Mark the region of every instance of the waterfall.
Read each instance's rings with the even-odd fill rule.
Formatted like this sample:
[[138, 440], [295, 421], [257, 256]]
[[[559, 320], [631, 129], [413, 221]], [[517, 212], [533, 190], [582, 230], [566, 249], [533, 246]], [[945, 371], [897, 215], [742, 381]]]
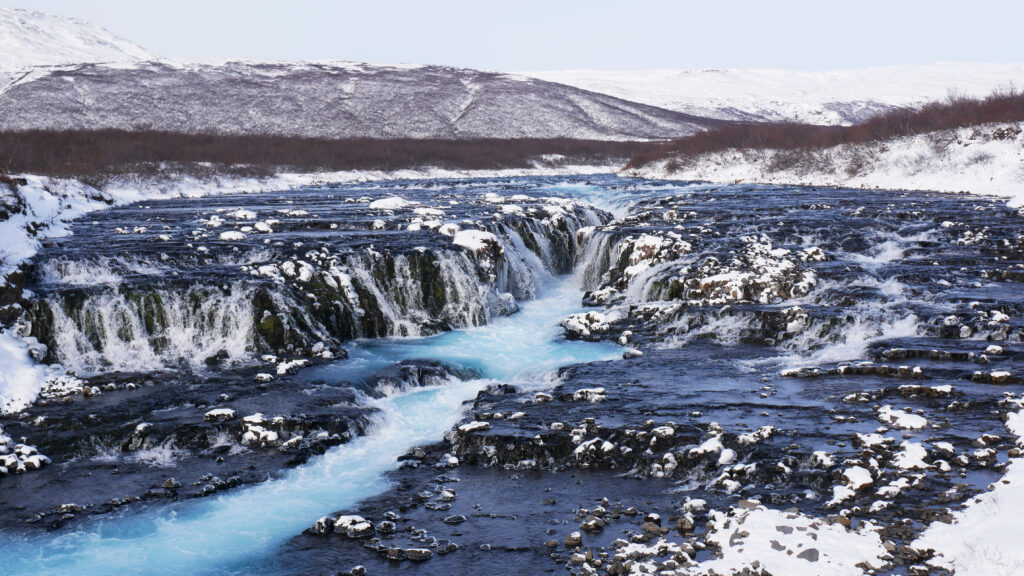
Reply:
[[137, 371], [157, 369], [172, 364], [200, 365], [207, 359], [219, 354], [229, 362], [239, 362], [253, 351], [252, 339], [253, 325], [252, 288], [236, 283], [227, 291], [197, 287], [181, 291], [166, 289], [135, 291], [112, 289], [78, 298], [71, 295], [56, 296], [45, 303], [52, 318], [53, 353], [62, 364], [80, 373], [88, 373], [100, 370]]
[[427, 247], [376, 248], [372, 245], [338, 253], [323, 248], [290, 255], [282, 243], [251, 250], [203, 256], [191, 250], [165, 254], [144, 253], [137, 256], [61, 256], [42, 261], [35, 272], [42, 288], [30, 314], [31, 335], [48, 346], [47, 361], [57, 362], [81, 375], [110, 371], [142, 371], [184, 367], [195, 370], [210, 364], [227, 365], [242, 364], [262, 353], [309, 354], [311, 350], [336, 349], [353, 338], [416, 337], [453, 329], [480, 326], [517, 311], [520, 302], [531, 300], [557, 275], [571, 272], [579, 256], [578, 233], [584, 226], [608, 221], [608, 215], [579, 205], [555, 203], [533, 217], [518, 215], [488, 220], [482, 226], [497, 244], [486, 251], [465, 250], [438, 233]]

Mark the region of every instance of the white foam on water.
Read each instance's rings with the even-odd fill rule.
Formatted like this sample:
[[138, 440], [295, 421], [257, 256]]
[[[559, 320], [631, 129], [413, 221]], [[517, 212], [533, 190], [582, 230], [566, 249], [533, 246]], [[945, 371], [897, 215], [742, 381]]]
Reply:
[[[53, 315], [55, 350], [58, 359], [65, 366], [81, 374], [88, 374], [98, 370], [142, 371], [166, 368], [173, 360], [200, 367], [209, 356], [224, 352], [228, 362], [241, 362], [249, 359], [252, 346], [253, 322], [252, 298], [246, 288], [235, 284], [227, 294], [217, 291], [199, 294], [160, 289], [153, 292], [154, 299], [148, 304], [141, 304], [116, 291], [110, 291], [87, 297], [71, 318], [60, 301], [49, 306]], [[159, 322], [153, 331], [144, 324], [146, 312], [139, 307], [149, 305], [159, 307]]]
[[[806, 355], [792, 355], [783, 361], [788, 367], [815, 365], [862, 359], [870, 346], [874, 343], [893, 339], [917, 336], [919, 320], [915, 315], [911, 314], [906, 316], [889, 318], [881, 321], [877, 320], [857, 318], [851, 324], [844, 328], [842, 336], [838, 341], [826, 345]], [[808, 342], [812, 343], [820, 338], [816, 337], [813, 330], [808, 330], [786, 345], [792, 350], [809, 350]]]

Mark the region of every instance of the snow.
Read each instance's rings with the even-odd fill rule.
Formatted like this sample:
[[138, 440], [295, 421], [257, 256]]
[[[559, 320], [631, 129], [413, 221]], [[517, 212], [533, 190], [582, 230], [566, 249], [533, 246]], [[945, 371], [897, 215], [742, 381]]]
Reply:
[[[1008, 576], [1019, 574], [1024, 566], [1024, 547], [1020, 546], [1020, 520], [1024, 515], [1024, 461], [1019, 457], [1010, 459], [1004, 476], [993, 489], [974, 500], [963, 510], [956, 513], [951, 524], [933, 522], [912, 546], [917, 549], [934, 549], [941, 553], [929, 563], [954, 570], [958, 576]], [[1024, 411], [1010, 413], [1007, 423], [1008, 430], [1019, 437], [1024, 431]]]
[[416, 202], [411, 202], [397, 196], [393, 196], [386, 198], [377, 200], [370, 203], [368, 208], [376, 210], [395, 210], [402, 209], [414, 204]]
[[236, 411], [228, 408], [219, 408], [208, 411], [204, 414], [204, 418], [206, 421], [215, 422], [234, 419], [236, 416]]
[[922, 429], [927, 425], [927, 421], [924, 417], [901, 410], [892, 408], [892, 406], [887, 405], [880, 408], [878, 412], [878, 417], [881, 422], [888, 424], [897, 429]]
[[236, 231], [226, 231], [219, 234], [219, 239], [227, 241], [240, 241], [245, 239], [247, 237], [242, 232]]
[[3, 368], [0, 372], [0, 414], [18, 411], [25, 408], [34, 400], [38, 393], [45, 375], [45, 368], [37, 365], [29, 356], [27, 346], [7, 331], [1, 331], [0, 336], [0, 364]]
[[525, 72], [528, 76], [610, 95], [632, 101], [705, 117], [739, 120], [791, 120], [819, 124], [847, 124], [861, 121], [872, 114], [894, 107], [915, 106], [947, 97], [951, 93], [972, 97], [986, 96], [995, 90], [1024, 84], [1024, 64], [943, 63], [926, 65], [882, 67], [829, 71], [758, 70], [750, 69], [688, 70], [635, 70], [627, 71], [577, 70]]
[[896, 440], [876, 433], [861, 434], [863, 433], [856, 433], [855, 437], [860, 444], [865, 447], [870, 448], [887, 444], [892, 443]]
[[257, 213], [243, 208], [240, 208], [231, 214], [234, 218], [241, 220], [255, 220], [257, 217]]
[[164, 60], [149, 60], [137, 63], [67, 67], [61, 70], [37, 69], [0, 92], [0, 130], [13, 131], [39, 129], [131, 129], [143, 125], [158, 131], [231, 134], [267, 134], [321, 138], [570, 138], [612, 140], [666, 139], [696, 133], [707, 123], [702, 119], [535, 79], [469, 69], [440, 66], [405, 67], [330, 61], [308, 62], [260, 61], [181, 62]]
[[707, 560], [699, 564], [693, 574], [707, 574], [713, 572], [720, 574], [732, 574], [753, 566], [755, 561], [767, 572], [780, 575], [807, 576], [820, 574], [861, 576], [864, 572], [857, 564], [865, 563], [876, 568], [886, 564], [881, 558], [887, 554], [875, 527], [866, 521], [858, 530], [849, 530], [838, 524], [828, 524], [819, 519], [797, 513], [789, 513], [758, 506], [752, 510], [742, 510], [732, 517], [717, 511], [710, 512], [711, 533], [707, 539], [721, 547], [722, 558]]
[[453, 237], [453, 244], [464, 247], [474, 252], [479, 253], [485, 251], [489, 244], [497, 244], [497, 237], [492, 233], [473, 229], [468, 230], [462, 230], [455, 233]]
[[712, 454], [721, 452], [724, 448], [720, 435], [712, 435], [705, 440], [702, 444], [688, 451], [688, 457], [693, 458], [706, 454]]
[[849, 487], [854, 490], [858, 491], [870, 486], [873, 484], [873, 478], [869, 470], [860, 466], [853, 466], [843, 471], [843, 476], [847, 481]]
[[782, 170], [771, 169], [775, 151], [759, 152], [731, 150], [699, 156], [675, 171], [667, 170], [667, 161], [656, 162], [625, 174], [646, 178], [707, 181], [732, 183], [737, 182], [909, 190], [928, 190], [944, 192], [966, 192], [1007, 198], [1011, 207], [1024, 206], [1024, 122], [986, 125], [898, 138], [864, 145], [843, 145], [823, 150], [819, 156], [825, 159], [812, 166], [799, 166]]
[[488, 422], [478, 421], [474, 421], [469, 423], [458, 426], [458, 430], [462, 433], [470, 433], [472, 432], [486, 430], [490, 428], [490, 424]]
[[895, 455], [894, 464], [898, 467], [904, 469], [922, 469], [931, 467], [924, 460], [928, 453], [922, 444], [906, 441], [901, 444], [902, 450]]
[[0, 92], [6, 87], [8, 81], [20, 76], [19, 72], [32, 67], [101, 62], [123, 63], [154, 59], [153, 55], [136, 45], [115, 36], [100, 27], [71, 18], [16, 8], [0, 8]]

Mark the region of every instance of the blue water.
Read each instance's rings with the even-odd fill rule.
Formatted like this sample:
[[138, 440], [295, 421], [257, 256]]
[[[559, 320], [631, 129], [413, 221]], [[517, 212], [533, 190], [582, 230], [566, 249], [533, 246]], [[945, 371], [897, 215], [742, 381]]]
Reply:
[[396, 459], [414, 446], [437, 441], [461, 418], [464, 402], [473, 398], [480, 389], [493, 381], [514, 382], [526, 388], [549, 386], [556, 368], [570, 364], [613, 359], [622, 351], [612, 344], [564, 341], [558, 321], [581, 308], [578, 279], [565, 276], [543, 290], [541, 298], [524, 304], [518, 313], [479, 328], [451, 332], [430, 338], [381, 340], [355, 343], [349, 359], [310, 371], [304, 377], [357, 382], [381, 368], [405, 359], [435, 359], [475, 369], [482, 378], [468, 381], [453, 380], [444, 386], [397, 392], [367, 401], [381, 411], [369, 433], [273, 480], [203, 500], [165, 506], [123, 517], [103, 519], [73, 533], [0, 543], [0, 570], [5, 574], [97, 574], [249, 574], [260, 564], [259, 560], [275, 553], [287, 540], [311, 525], [317, 518], [352, 505], [389, 488], [384, 474], [396, 467]]

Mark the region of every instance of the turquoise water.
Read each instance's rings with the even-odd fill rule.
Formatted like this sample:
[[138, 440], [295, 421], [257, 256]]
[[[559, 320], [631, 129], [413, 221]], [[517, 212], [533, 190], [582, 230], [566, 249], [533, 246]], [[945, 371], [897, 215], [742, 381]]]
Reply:
[[453, 380], [444, 386], [398, 391], [366, 401], [381, 411], [369, 434], [342, 445], [276, 479], [219, 496], [149, 510], [126, 517], [103, 519], [76, 532], [29, 540], [9, 541], [0, 545], [0, 570], [5, 574], [141, 574], [203, 574], [246, 573], [321, 516], [340, 510], [389, 488], [385, 473], [396, 468], [396, 459], [414, 446], [437, 441], [461, 418], [465, 401], [472, 399], [481, 388], [494, 381], [513, 382], [526, 388], [550, 386], [556, 368], [570, 364], [611, 359], [622, 353], [619, 347], [605, 343], [570, 342], [562, 339], [558, 323], [565, 315], [581, 310], [578, 279], [565, 276], [543, 290], [541, 298], [525, 303], [517, 314], [496, 320], [488, 326], [451, 332], [429, 338], [380, 340], [355, 343], [349, 359], [310, 371], [304, 377], [356, 382], [388, 365], [406, 359], [434, 359], [475, 369], [482, 379], [465, 381]]

